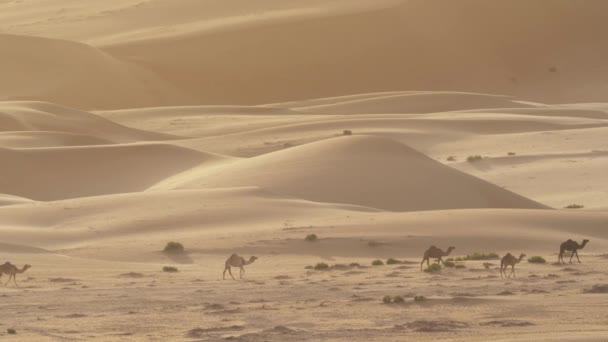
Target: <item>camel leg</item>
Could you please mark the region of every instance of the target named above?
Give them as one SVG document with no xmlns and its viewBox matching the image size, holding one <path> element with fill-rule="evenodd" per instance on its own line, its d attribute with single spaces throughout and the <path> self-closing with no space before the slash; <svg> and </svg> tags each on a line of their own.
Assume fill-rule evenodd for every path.
<svg viewBox="0 0 608 342">
<path fill-rule="evenodd" d="M 231 272 L 231 268 L 228 268 L 229 273 L 233 280 L 236 280 Z"/>
<path fill-rule="evenodd" d="M 572 259 L 576 251 L 577 250 L 574 250 L 571 255 L 569 262 L 570 263 L 572 263 Z"/>
<path fill-rule="evenodd" d="M 15 286 L 19 286 L 18 285 L 16 282 L 16 275 L 17 274 L 13 275 L 13 279 Z"/>
<path fill-rule="evenodd" d="M 14 275 L 10 274 L 9 273 L 9 277 L 7 281 L 4 285 L 5 286 L 7 286 L 8 285 L 10 281 L 12 276 Z"/>
<path fill-rule="evenodd" d="M 242 279 L 243 275 L 245 272 L 244 268 L 241 266 L 240 271 L 240 279 Z"/>
<path fill-rule="evenodd" d="M 500 274 L 502 280 L 503 277 L 503 265 L 501 265 L 500 268 Z"/>
<path fill-rule="evenodd" d="M 225 274 L 228 269 L 229 268 L 225 268 L 223 272 L 223 280 L 225 280 Z"/>
<path fill-rule="evenodd" d="M 578 253 L 576 250 L 575 253 L 577 257 L 578 262 L 581 263 L 580 259 L 578 255 Z"/>
<path fill-rule="evenodd" d="M 420 270 L 424 269 L 423 268 L 423 264 L 425 260 L 425 259 L 424 257 L 420 265 Z"/>
<path fill-rule="evenodd" d="M 444 264 L 444 262 L 441 257 L 437 259 L 437 262 L 440 266 L 443 262 Z"/>
<path fill-rule="evenodd" d="M 516 277 L 516 275 L 514 269 L 514 265 L 512 265 L 512 273 L 514 277 L 515 279 Z"/>
</svg>

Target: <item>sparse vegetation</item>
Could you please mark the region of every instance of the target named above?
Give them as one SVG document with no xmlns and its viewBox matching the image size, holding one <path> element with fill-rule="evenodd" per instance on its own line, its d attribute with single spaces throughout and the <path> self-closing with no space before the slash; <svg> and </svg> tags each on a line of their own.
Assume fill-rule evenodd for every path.
<svg viewBox="0 0 608 342">
<path fill-rule="evenodd" d="M 528 259 L 529 264 L 530 263 L 546 263 L 546 261 L 543 257 L 539 256 L 533 256 Z"/>
<path fill-rule="evenodd" d="M 314 267 L 315 270 L 327 270 L 329 267 L 329 265 L 323 262 L 319 262 L 321 263 L 317 263 Z"/>
<path fill-rule="evenodd" d="M 514 152 L 508 152 L 508 155 L 510 156 L 514 156 L 517 154 Z"/>
<path fill-rule="evenodd" d="M 456 264 L 455 267 L 457 269 L 463 269 L 467 267 L 463 264 Z"/>
<path fill-rule="evenodd" d="M 303 268 L 307 269 L 311 269 L 315 268 L 311 265 L 308 265 Z"/>
<path fill-rule="evenodd" d="M 421 295 L 418 295 L 414 297 L 414 301 L 418 302 L 426 300 L 426 297 L 425 297 Z"/>
<path fill-rule="evenodd" d="M 344 130 L 343 133 L 343 135 L 349 135 L 349 136 L 353 134 L 351 130 Z"/>
<path fill-rule="evenodd" d="M 16 330 L 12 328 L 8 328 L 7 331 L 8 334 L 16 334 Z"/>
<path fill-rule="evenodd" d="M 433 263 L 424 270 L 424 272 L 431 273 L 433 273 L 441 271 L 442 268 L 441 265 L 437 264 L 438 263 Z"/>
<path fill-rule="evenodd" d="M 173 273 L 178 272 L 178 269 L 176 267 L 170 266 L 164 266 L 163 269 L 164 272 L 168 272 Z"/>
<path fill-rule="evenodd" d="M 351 263 L 348 265 L 351 267 L 360 267 L 360 264 L 355 262 Z"/>
<path fill-rule="evenodd" d="M 386 264 L 388 265 L 399 264 L 403 263 L 401 261 L 393 258 L 389 258 L 388 260 L 387 258 Z"/>
<path fill-rule="evenodd" d="M 453 268 L 457 265 L 452 261 L 446 261 L 448 260 L 444 261 L 444 267 Z"/>
<path fill-rule="evenodd" d="M 452 156 L 448 156 L 446 160 L 451 162 L 456 161 L 456 157 Z"/>
<path fill-rule="evenodd" d="M 399 296 L 395 296 L 394 298 L 393 296 L 393 303 L 397 304 L 401 304 L 405 303 L 405 301 L 403 297 Z"/>
<path fill-rule="evenodd" d="M 471 162 L 469 163 L 481 161 L 484 158 L 480 155 L 472 155 L 467 157 L 467 162 Z"/>
<path fill-rule="evenodd" d="M 491 263 L 485 262 L 481 265 L 483 265 L 485 269 L 490 269 L 491 265 L 492 266 L 494 265 Z"/>
<path fill-rule="evenodd" d="M 582 292 L 587 293 L 603 294 L 608 293 L 608 285 L 604 284 L 600 285 L 599 284 L 597 285 L 593 285 L 591 289 L 587 289 Z"/>
<path fill-rule="evenodd" d="M 391 304 L 392 302 L 392 297 L 387 295 L 388 296 L 384 296 L 383 299 L 383 303 L 387 304 Z"/>
<path fill-rule="evenodd" d="M 579 209 L 584 208 L 584 206 L 579 204 L 571 204 L 563 208 L 570 209 Z"/>
<path fill-rule="evenodd" d="M 500 258 L 498 254 L 493 252 L 487 253 L 481 253 L 475 252 L 475 253 L 467 255 L 467 256 L 462 259 L 465 260 L 495 260 Z"/>
<path fill-rule="evenodd" d="M 305 238 L 306 241 L 310 242 L 314 242 L 318 240 L 318 236 L 315 234 L 308 234 Z"/>
<path fill-rule="evenodd" d="M 377 259 L 373 261 L 372 260 L 372 265 L 375 266 L 380 266 L 384 265 L 384 262 L 382 260 L 378 259 Z"/>
<path fill-rule="evenodd" d="M 184 251 L 184 247 L 181 243 L 172 241 L 167 243 L 163 251 L 167 253 L 183 253 Z"/>
</svg>

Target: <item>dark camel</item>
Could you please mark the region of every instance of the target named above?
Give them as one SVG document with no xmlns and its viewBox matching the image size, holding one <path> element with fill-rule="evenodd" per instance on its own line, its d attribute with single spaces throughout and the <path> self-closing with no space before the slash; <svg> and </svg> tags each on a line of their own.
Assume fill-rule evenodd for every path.
<svg viewBox="0 0 608 342">
<path fill-rule="evenodd" d="M 223 274 L 223 279 L 225 279 L 225 274 L 227 270 L 233 279 L 235 279 L 231 272 L 231 267 L 239 267 L 240 269 L 240 277 L 241 279 L 244 273 L 245 273 L 244 266 L 253 263 L 258 258 L 255 256 L 251 256 L 249 260 L 246 260 L 242 257 L 236 254 L 232 254 L 227 260 L 225 264 L 225 268 Z"/>
<path fill-rule="evenodd" d="M 4 274 L 8 274 L 9 276 L 8 281 L 3 285 L 6 286 L 10 282 L 11 278 L 13 279 L 15 286 L 19 286 L 16 282 L 16 274 L 25 272 L 25 271 L 31 267 L 31 266 L 27 264 L 22 267 L 21 269 L 17 268 L 18 267 L 14 265 L 9 262 L 5 262 L 4 264 L 0 265 L 0 277 Z"/>
<path fill-rule="evenodd" d="M 442 257 L 447 256 L 456 248 L 452 246 L 448 248 L 446 252 L 435 246 L 430 246 L 428 250 L 426 251 L 425 251 L 423 259 L 420 265 L 422 271 L 423 264 L 426 260 L 427 264 L 427 268 L 429 265 L 429 259 L 437 259 L 437 263 L 439 264 L 443 263 L 443 261 Z"/>
<path fill-rule="evenodd" d="M 521 260 L 527 256 L 525 254 L 521 254 L 519 258 L 520 259 L 515 258 L 514 256 L 509 253 L 507 253 L 501 260 L 501 264 L 500 268 L 501 278 L 503 278 L 504 273 L 505 277 L 509 278 L 511 274 L 516 278 L 516 275 L 514 269 L 515 264 L 516 264 L 522 261 Z M 513 267 L 511 272 L 507 277 L 506 270 L 508 266 L 509 266 Z"/>
<path fill-rule="evenodd" d="M 565 262 L 563 259 L 563 255 L 565 251 L 572 251 L 571 257 L 570 258 L 569 263 L 572 263 L 572 259 L 575 254 L 577 257 L 578 262 L 581 263 L 577 252 L 579 249 L 583 249 L 589 241 L 588 239 L 584 239 L 582 243 L 582 244 L 579 245 L 576 241 L 569 239 L 567 241 L 563 242 L 560 246 L 560 250 L 558 258 L 558 264 L 560 261 L 565 264 Z"/>
</svg>

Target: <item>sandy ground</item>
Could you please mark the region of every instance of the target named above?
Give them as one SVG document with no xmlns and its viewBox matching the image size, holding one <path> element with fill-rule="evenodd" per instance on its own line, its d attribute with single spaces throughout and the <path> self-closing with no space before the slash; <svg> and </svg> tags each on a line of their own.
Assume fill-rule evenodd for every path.
<svg viewBox="0 0 608 342">
<path fill-rule="evenodd" d="M 111 0 L 86 3 L 74 0 L 0 0 L 0 229 L 0 261 L 32 266 L 0 290 L 0 338 L 18 341 L 174 341 L 439 341 L 606 341 L 608 334 L 608 257 L 608 103 L 606 87 L 605 1 L 542 1 L 538 2 L 462 0 L 456 1 L 327 1 Z M 539 265 L 523 259 L 516 267 L 517 278 L 500 279 L 499 260 L 463 260 L 436 273 L 421 272 L 419 263 L 426 248 L 455 246 L 449 258 L 484 253 L 542 256 L 547 262 Z M 221 279 L 226 259 L 233 253 L 258 257 L 240 280 Z M 579 252 L 582 263 L 556 264 L 560 243 L 568 239 L 591 241 Z M 186 252 L 174 254 L 161 251 L 169 240 L 183 243 Z M 397 258 L 400 263 L 372 267 L 373 260 Z M 404 303 L 383 303 L 384 296 L 402 296 Z M 328 263 L 328 270 L 314 270 L 316 263 Z M 319 236 L 315 243 L 304 240 L 309 233 Z M 178 272 L 162 272 L 165 266 L 177 267 Z"/>
</svg>

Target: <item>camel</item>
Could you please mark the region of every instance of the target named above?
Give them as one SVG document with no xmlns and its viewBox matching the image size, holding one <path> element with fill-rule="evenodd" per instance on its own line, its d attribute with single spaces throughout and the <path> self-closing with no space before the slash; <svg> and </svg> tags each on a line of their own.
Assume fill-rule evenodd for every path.
<svg viewBox="0 0 608 342">
<path fill-rule="evenodd" d="M 565 251 L 572 251 L 572 252 L 569 263 L 572 263 L 572 259 L 575 254 L 577 257 L 578 262 L 581 263 L 577 252 L 579 249 L 583 249 L 590 240 L 586 239 L 583 240 L 582 244 L 579 245 L 577 242 L 572 240 L 573 239 L 568 239 L 567 241 L 563 242 L 560 246 L 560 251 L 558 257 L 558 264 L 560 261 L 565 264 L 565 262 L 563 259 L 563 255 Z"/>
<path fill-rule="evenodd" d="M 503 274 L 508 278 L 512 274 L 516 279 L 516 275 L 514 269 L 515 264 L 519 263 L 522 259 L 526 257 L 526 255 L 525 254 L 521 254 L 518 259 L 509 253 L 507 253 L 501 260 L 501 264 L 500 268 L 501 278 L 503 278 Z M 506 270 L 508 266 L 512 266 L 512 270 L 511 272 L 507 277 Z"/>
<path fill-rule="evenodd" d="M 225 274 L 227 270 L 231 277 L 235 279 L 231 272 L 231 267 L 240 267 L 240 279 L 243 275 L 245 273 L 244 266 L 252 263 L 259 258 L 255 256 L 251 256 L 249 260 L 246 260 L 242 257 L 236 254 L 232 254 L 225 262 L 225 268 L 223 274 L 223 278 L 225 281 Z"/>
<path fill-rule="evenodd" d="M 423 264 L 426 260 L 427 264 L 427 268 L 429 265 L 429 259 L 434 258 L 432 259 L 437 259 L 437 263 L 439 263 L 443 262 L 442 257 L 447 256 L 456 248 L 452 246 L 448 248 L 446 252 L 435 246 L 430 246 L 428 250 L 426 251 L 425 251 L 423 259 L 420 265 L 422 271 Z"/>
<path fill-rule="evenodd" d="M 19 269 L 14 265 L 9 262 L 5 262 L 4 264 L 0 265 L 0 278 L 3 274 L 7 274 L 9 275 L 9 279 L 8 280 L 4 285 L 5 287 L 9 283 L 11 278 L 13 279 L 15 286 L 19 286 L 16 282 L 16 274 L 20 273 L 24 273 L 25 271 L 31 267 L 31 266 L 27 264 L 25 265 L 20 269 Z"/>
</svg>

